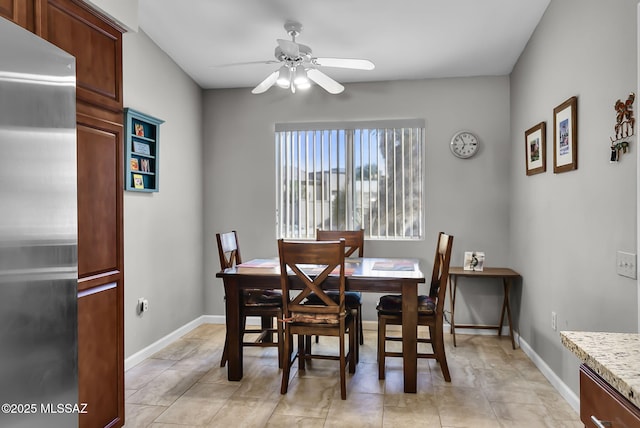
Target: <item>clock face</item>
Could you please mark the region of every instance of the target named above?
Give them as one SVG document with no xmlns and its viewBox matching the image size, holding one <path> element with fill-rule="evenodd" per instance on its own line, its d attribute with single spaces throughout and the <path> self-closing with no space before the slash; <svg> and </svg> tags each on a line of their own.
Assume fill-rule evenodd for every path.
<svg viewBox="0 0 640 428">
<path fill-rule="evenodd" d="M 476 136 L 470 132 L 466 131 L 460 131 L 455 134 L 451 139 L 450 148 L 454 155 L 460 158 L 468 158 L 476 154 L 479 147 L 479 142 Z"/>
</svg>

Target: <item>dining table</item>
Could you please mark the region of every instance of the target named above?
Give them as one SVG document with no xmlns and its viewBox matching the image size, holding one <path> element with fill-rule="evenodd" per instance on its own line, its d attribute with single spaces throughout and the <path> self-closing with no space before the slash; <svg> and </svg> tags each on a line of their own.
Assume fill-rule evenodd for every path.
<svg viewBox="0 0 640 428">
<path fill-rule="evenodd" d="M 345 263 L 345 281 L 347 290 L 368 293 L 393 293 L 402 295 L 402 344 L 404 392 L 417 393 L 417 355 L 418 285 L 425 282 L 425 277 L 420 268 L 419 259 L 397 258 L 365 258 L 350 258 Z M 260 263 L 246 262 L 247 266 L 260 266 L 254 269 L 235 266 L 216 273 L 216 277 L 223 279 L 226 301 L 226 318 L 228 357 L 228 381 L 240 381 L 243 377 L 243 350 L 241 333 L 242 319 L 242 298 L 244 289 L 280 289 L 280 270 L 277 258 L 273 258 L 273 264 L 263 262 L 270 259 L 259 259 Z M 331 275 L 325 282 L 325 288 L 329 289 L 338 287 L 338 275 Z M 302 284 L 292 283 L 293 287 L 303 289 Z"/>
</svg>

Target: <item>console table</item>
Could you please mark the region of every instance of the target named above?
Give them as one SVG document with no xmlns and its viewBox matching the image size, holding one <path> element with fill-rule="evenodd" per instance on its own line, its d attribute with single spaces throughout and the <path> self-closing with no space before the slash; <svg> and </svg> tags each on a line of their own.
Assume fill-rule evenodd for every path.
<svg viewBox="0 0 640 428">
<path fill-rule="evenodd" d="M 486 267 L 481 271 L 464 270 L 463 267 L 450 267 L 449 272 L 450 304 L 451 314 L 451 333 L 453 336 L 453 344 L 456 346 L 455 328 L 486 329 L 497 329 L 500 337 L 502 327 L 506 313 L 509 326 L 509 331 L 513 349 L 516 349 L 512 326 L 512 320 L 509 299 L 512 282 L 515 278 L 520 278 L 520 274 L 509 268 L 493 267 Z M 502 281 L 504 293 L 499 325 L 455 325 L 455 306 L 458 281 L 459 277 L 483 279 L 498 279 Z"/>
</svg>

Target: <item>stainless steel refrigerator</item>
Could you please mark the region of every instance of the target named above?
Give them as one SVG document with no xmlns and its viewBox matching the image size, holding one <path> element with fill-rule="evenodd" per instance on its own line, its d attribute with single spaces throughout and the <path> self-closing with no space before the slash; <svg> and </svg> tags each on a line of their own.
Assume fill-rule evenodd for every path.
<svg viewBox="0 0 640 428">
<path fill-rule="evenodd" d="M 0 406 L 0 428 L 78 427 L 78 411 L 92 411 L 78 403 L 77 312 L 77 205 L 75 83 L 75 60 L 72 56 L 7 20 L 0 18 Z"/>
</svg>

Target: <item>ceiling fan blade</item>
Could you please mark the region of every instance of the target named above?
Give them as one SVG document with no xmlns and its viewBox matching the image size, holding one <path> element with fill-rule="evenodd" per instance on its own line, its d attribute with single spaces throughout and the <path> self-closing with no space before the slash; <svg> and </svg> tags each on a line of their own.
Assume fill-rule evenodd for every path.
<svg viewBox="0 0 640 428">
<path fill-rule="evenodd" d="M 240 62 L 224 64 L 214 65 L 210 67 L 219 68 L 224 68 L 228 67 L 245 65 L 264 64 L 276 64 L 280 63 L 280 61 L 272 60 L 261 60 L 263 61 L 258 61 Z"/>
<path fill-rule="evenodd" d="M 314 63 L 321 66 L 326 67 L 347 68 L 351 69 L 368 70 L 373 70 L 375 67 L 371 61 L 362 59 L 334 58 L 315 58 Z"/>
<path fill-rule="evenodd" d="M 338 94 L 344 91 L 344 87 L 339 83 L 320 71 L 316 69 L 307 69 L 307 77 L 316 83 L 327 91 L 332 94 Z"/>
<path fill-rule="evenodd" d="M 266 91 L 272 86 L 275 84 L 278 77 L 278 72 L 277 70 L 272 73 L 252 90 L 251 92 L 254 94 L 258 94 L 262 93 Z"/>
<path fill-rule="evenodd" d="M 298 44 L 292 41 L 284 39 L 277 39 L 278 44 L 284 54 L 291 58 L 295 58 L 299 56 L 300 53 Z"/>
</svg>

